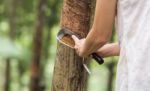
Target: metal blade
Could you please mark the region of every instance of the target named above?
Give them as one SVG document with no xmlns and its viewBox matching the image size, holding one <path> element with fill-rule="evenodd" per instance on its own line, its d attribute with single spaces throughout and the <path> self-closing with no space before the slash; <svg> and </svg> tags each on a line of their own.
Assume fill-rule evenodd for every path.
<svg viewBox="0 0 150 91">
<path fill-rule="evenodd" d="M 83 63 L 83 65 L 85 69 L 90 76 L 91 72 L 85 63 L 84 64 L 85 59 L 83 57 L 83 61 L 82 59 Z"/>
<path fill-rule="evenodd" d="M 91 74 L 91 73 L 87 66 L 85 65 L 87 64 L 83 64 L 84 67 L 89 75 Z"/>
</svg>

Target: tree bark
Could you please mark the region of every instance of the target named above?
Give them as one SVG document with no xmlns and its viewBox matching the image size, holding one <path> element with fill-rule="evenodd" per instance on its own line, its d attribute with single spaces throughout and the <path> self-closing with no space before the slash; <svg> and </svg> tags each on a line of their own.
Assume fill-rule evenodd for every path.
<svg viewBox="0 0 150 91">
<path fill-rule="evenodd" d="M 41 91 L 41 89 L 43 89 L 40 85 L 40 79 L 41 73 L 40 75 L 41 71 L 40 73 L 41 68 L 40 63 L 41 58 L 42 46 L 43 31 L 44 23 L 44 15 L 46 0 L 39 0 L 37 11 L 37 19 L 35 28 L 35 32 L 33 36 L 33 54 L 31 68 L 31 80 L 30 87 L 30 91 Z"/>
<path fill-rule="evenodd" d="M 58 43 L 57 48 L 57 54 L 55 62 L 54 72 L 52 84 L 52 91 L 85 91 L 86 89 L 87 77 L 87 73 L 84 68 L 82 64 L 82 58 L 76 55 L 75 50 L 72 49 L 62 44 Z M 64 0 L 64 2 L 61 19 L 61 27 L 65 27 L 80 35 L 81 37 L 85 37 L 87 34 L 89 30 L 90 26 L 90 10 L 91 1 L 89 0 Z"/>
</svg>

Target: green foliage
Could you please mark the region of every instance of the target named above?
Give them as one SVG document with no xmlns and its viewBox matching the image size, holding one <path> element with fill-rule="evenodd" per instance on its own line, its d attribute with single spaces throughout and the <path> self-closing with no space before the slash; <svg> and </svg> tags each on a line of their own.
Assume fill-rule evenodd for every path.
<svg viewBox="0 0 150 91">
<path fill-rule="evenodd" d="M 47 21 L 46 25 L 47 23 L 49 27 L 53 26 L 53 25 L 58 23 L 60 16 L 60 9 L 62 1 L 63 0 L 48 0 L 48 2 L 46 10 L 46 23 Z"/>
<path fill-rule="evenodd" d="M 7 17 L 5 15 L 4 17 L 5 6 L 4 8 L 3 0 L 0 0 L 0 21 L 1 21 L 5 18 Z"/>
<path fill-rule="evenodd" d="M 24 11 L 24 13 L 33 13 L 33 10 L 36 8 L 34 7 L 37 3 L 37 0 L 20 0 L 19 2 L 21 6 L 20 8 L 22 8 L 18 11 L 20 12 L 20 10 Z"/>
<path fill-rule="evenodd" d="M 29 87 L 30 75 L 31 57 L 32 59 L 33 34 L 35 29 L 35 25 L 37 17 L 37 6 L 38 0 L 14 0 L 16 1 L 17 1 L 16 6 L 16 13 L 15 17 L 17 17 L 16 22 L 16 35 L 14 40 L 10 39 L 10 35 L 9 34 L 11 30 L 10 26 L 9 15 L 9 9 L 13 8 L 9 5 L 12 0 L 0 0 L 0 80 L 2 80 L 0 83 L 0 91 L 3 91 L 3 84 L 5 77 L 5 63 L 6 58 L 11 58 L 11 76 L 11 91 L 28 91 Z M 45 8 L 45 23 L 43 31 L 43 46 L 42 57 L 41 61 L 43 62 L 44 66 L 44 81 L 46 84 L 46 91 L 50 91 L 50 88 L 52 79 L 53 69 L 56 51 L 57 45 L 56 35 L 59 30 L 59 26 L 60 14 L 63 0 L 47 0 L 47 5 L 43 8 Z M 93 61 L 91 62 L 90 68 L 93 74 L 89 76 L 89 80 L 88 91 L 106 91 L 107 85 L 107 79 L 109 71 L 108 70 L 106 65 L 108 64 L 109 60 L 113 61 L 111 60 L 113 59 L 105 59 L 108 60 L 103 66 L 96 65 L 98 64 Z M 49 57 L 44 57 L 47 56 Z M 114 59 L 115 60 L 118 58 Z"/>
<path fill-rule="evenodd" d="M 37 7 L 38 1 L 36 0 L 0 0 L 0 49 L 0 59 L 1 57 L 0 63 L 4 65 L 6 58 L 10 58 L 11 60 L 11 82 L 11 88 L 10 86 L 11 91 L 27 91 L 28 89 L 29 82 L 30 78 L 30 70 L 32 54 L 32 47 L 33 43 L 32 38 L 33 40 L 33 34 L 35 29 L 35 25 L 37 17 Z M 45 25 L 43 30 L 44 34 L 43 42 L 43 46 L 48 52 L 48 56 L 52 56 L 53 57 L 48 57 L 48 59 L 42 59 L 43 62 L 47 60 L 46 64 L 47 63 L 50 63 L 50 65 L 54 65 L 54 61 L 56 46 L 56 39 L 55 37 L 58 30 L 58 24 L 60 15 L 60 6 L 62 1 L 60 0 L 47 0 L 47 4 L 45 7 Z M 14 1 L 15 1 L 16 9 L 15 7 L 16 13 L 15 12 L 16 22 L 16 33 L 15 40 L 10 39 L 10 35 L 9 34 L 11 30 L 9 18 L 12 15 L 9 15 L 12 9 L 12 5 L 10 4 Z M 45 72 L 44 72 L 46 84 L 46 88 L 50 89 L 51 78 L 53 70 L 52 71 L 52 66 L 47 65 L 45 64 L 44 68 Z M 0 76 L 0 77 L 5 79 L 5 74 L 4 74 L 5 70 L 5 68 L 0 65 L 1 70 Z M 0 91 L 3 91 L 3 85 L 0 81 Z M 48 40 L 47 36 L 50 36 L 50 40 Z M 50 72 L 46 69 L 51 69 L 51 71 Z M 42 55 L 43 57 L 44 55 L 44 51 Z M 3 73 L 2 73 L 1 69 L 2 70 L 4 71 Z M 57 27 L 57 28 L 54 28 L 54 26 Z M 53 32 L 50 31 L 55 31 Z M 48 75 L 50 74 L 51 76 Z"/>
<path fill-rule="evenodd" d="M 7 58 L 18 58 L 22 56 L 22 52 L 21 47 L 20 45 L 16 44 L 13 42 L 5 38 L 0 38 L 0 46 L 1 44 L 0 52 L 0 56 Z"/>
</svg>

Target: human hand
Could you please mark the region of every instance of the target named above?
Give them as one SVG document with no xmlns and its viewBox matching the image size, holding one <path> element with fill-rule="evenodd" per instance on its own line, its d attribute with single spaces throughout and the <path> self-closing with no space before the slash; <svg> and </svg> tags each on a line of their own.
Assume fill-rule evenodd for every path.
<svg viewBox="0 0 150 91">
<path fill-rule="evenodd" d="M 72 35 L 73 41 L 74 39 L 75 44 L 74 48 L 75 48 L 77 54 L 81 57 L 85 57 L 86 55 L 85 56 L 84 48 L 85 38 L 81 39 L 77 38 L 75 35 Z"/>
</svg>

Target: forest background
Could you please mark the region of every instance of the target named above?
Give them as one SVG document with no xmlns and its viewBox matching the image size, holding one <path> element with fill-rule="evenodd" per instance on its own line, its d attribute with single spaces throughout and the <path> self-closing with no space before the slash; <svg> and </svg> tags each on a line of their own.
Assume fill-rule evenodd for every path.
<svg viewBox="0 0 150 91">
<path fill-rule="evenodd" d="M 63 0 L 0 0 L 0 91 L 30 91 L 30 88 L 34 87 L 33 83 L 37 81 L 33 77 L 37 77 L 38 79 L 40 91 L 51 91 L 52 82 L 53 76 L 54 65 L 56 56 L 57 44 L 56 36 L 60 28 L 59 24 L 61 15 L 61 10 L 63 6 Z M 113 57 L 105 59 L 104 65 L 99 65 L 94 61 L 91 60 L 89 67 L 92 73 L 88 78 L 87 89 L 89 91 L 114 91 L 115 87 L 116 67 L 118 57 Z M 113 36 L 109 42 L 113 42 L 117 41 L 117 37 L 115 33 L 113 33 Z M 40 74 L 38 73 L 40 70 Z"/>
</svg>

